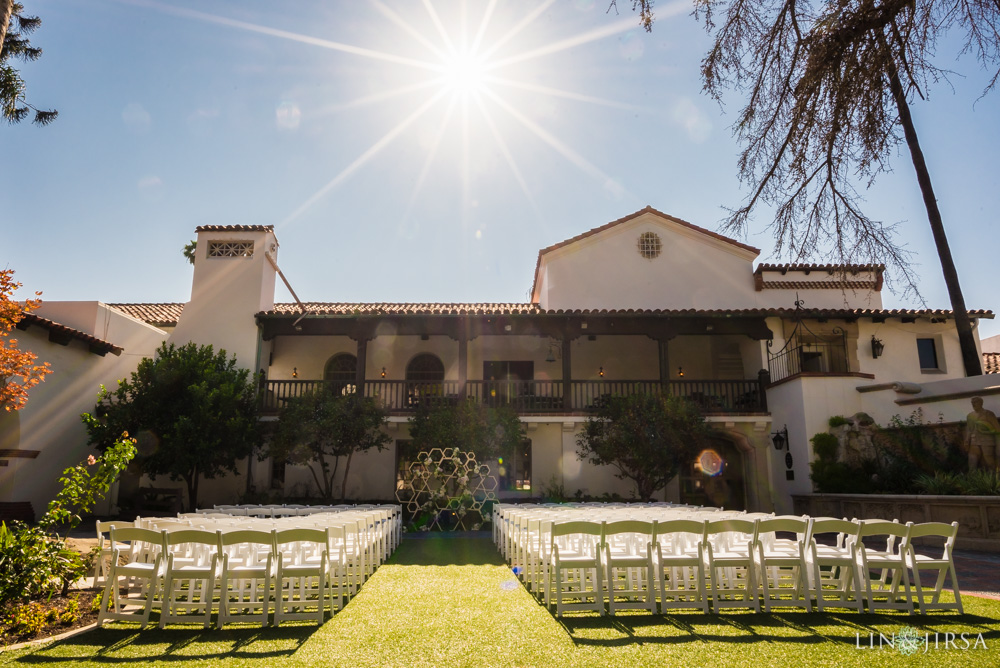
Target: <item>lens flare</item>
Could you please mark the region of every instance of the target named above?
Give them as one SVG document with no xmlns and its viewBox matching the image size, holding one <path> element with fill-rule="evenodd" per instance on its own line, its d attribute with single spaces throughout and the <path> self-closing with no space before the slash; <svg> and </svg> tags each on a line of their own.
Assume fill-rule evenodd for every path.
<svg viewBox="0 0 1000 668">
<path fill-rule="evenodd" d="M 706 475 L 712 477 L 718 476 L 724 471 L 726 463 L 720 455 L 714 450 L 710 449 L 706 449 L 699 453 L 695 463 L 695 469 L 700 471 Z"/>
</svg>

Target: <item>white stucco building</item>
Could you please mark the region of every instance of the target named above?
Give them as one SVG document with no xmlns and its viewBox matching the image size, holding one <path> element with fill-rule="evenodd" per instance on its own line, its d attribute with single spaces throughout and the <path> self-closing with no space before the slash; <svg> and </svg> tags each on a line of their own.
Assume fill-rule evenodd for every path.
<svg viewBox="0 0 1000 668">
<path fill-rule="evenodd" d="M 262 375 L 264 419 L 272 419 L 284 400 L 321 384 L 348 385 L 377 398 L 390 410 L 391 448 L 355 458 L 347 488 L 351 498 L 392 499 L 399 467 L 407 463 L 408 418 L 427 395 L 510 404 L 526 425 L 529 441 L 508 468 L 503 497 L 531 497 L 550 484 L 592 495 L 614 492 L 629 496 L 631 484 L 576 458 L 576 439 L 593 399 L 605 394 L 668 390 L 698 402 L 717 431 L 712 448 L 727 462 L 722 475 L 709 479 L 691 467 L 666 489 L 665 498 L 736 507 L 789 510 L 791 494 L 811 491 L 809 437 L 826 429 L 829 416 L 866 412 L 882 423 L 919 405 L 947 420 L 965 419 L 971 395 L 984 395 L 987 408 L 1000 411 L 1000 389 L 979 378 L 964 378 L 954 320 L 948 310 L 889 310 L 882 308 L 882 266 L 754 265 L 759 250 L 648 208 L 539 251 L 530 303 L 274 303 L 275 282 L 280 276 L 277 239 L 271 226 L 200 226 L 191 298 L 187 304 L 47 304 L 38 314 L 76 332 L 50 378 L 33 392 L 15 430 L 2 426 L 7 467 L 0 469 L 0 502 L 31 501 L 36 511 L 44 508 L 53 475 L 85 454 L 85 435 L 76 416 L 94 405 L 98 385 L 125 375 L 162 341 L 208 343 L 236 354 L 240 364 Z M 302 493 L 311 481 L 306 472 L 267 461 L 249 462 L 254 488 Z M 203 503 L 231 501 L 247 488 L 243 475 L 202 487 Z M 45 325 L 28 322 L 24 346 L 52 362 Z M 787 426 L 788 452 L 775 450 L 771 435 Z M 89 336 L 122 354 L 99 356 Z M 994 315 L 982 310 L 970 312 L 974 322 Z M 13 451 L 38 452 L 32 460 Z"/>
</svg>

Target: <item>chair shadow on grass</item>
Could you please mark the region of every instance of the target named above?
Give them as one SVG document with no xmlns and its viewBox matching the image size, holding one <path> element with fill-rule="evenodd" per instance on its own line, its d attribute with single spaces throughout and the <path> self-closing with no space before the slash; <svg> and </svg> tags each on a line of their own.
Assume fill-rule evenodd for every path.
<svg viewBox="0 0 1000 668">
<path fill-rule="evenodd" d="M 814 612 L 794 611 L 765 613 L 727 612 L 723 614 L 705 613 L 691 611 L 659 615 L 639 612 L 600 617 L 592 614 L 555 618 L 575 644 L 582 646 L 615 647 L 650 644 L 677 645 L 695 642 L 708 642 L 738 644 L 762 642 L 791 645 L 809 645 L 830 642 L 853 646 L 859 637 L 867 640 L 869 634 L 887 633 L 887 629 L 909 626 L 916 628 L 920 634 L 955 632 L 957 627 L 974 634 L 980 633 L 989 644 L 1000 639 L 997 620 L 973 614 L 913 616 L 901 614 Z"/>
<path fill-rule="evenodd" d="M 315 624 L 290 624 L 275 628 L 236 626 L 220 630 L 175 626 L 164 629 L 152 628 L 140 631 L 135 625 L 117 625 L 109 626 L 49 644 L 18 659 L 19 663 L 54 664 L 84 661 L 109 664 L 187 661 L 210 659 L 279 659 L 294 654 L 320 627 Z"/>
</svg>

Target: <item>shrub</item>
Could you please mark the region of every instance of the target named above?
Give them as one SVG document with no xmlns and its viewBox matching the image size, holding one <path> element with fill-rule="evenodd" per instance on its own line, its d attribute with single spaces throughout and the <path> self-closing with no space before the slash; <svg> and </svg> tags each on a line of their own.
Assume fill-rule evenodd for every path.
<svg viewBox="0 0 1000 668">
<path fill-rule="evenodd" d="M 849 420 L 843 416 L 837 415 L 829 417 L 829 426 L 831 429 L 848 424 L 849 424 Z"/>
<path fill-rule="evenodd" d="M 35 635 L 45 628 L 46 624 L 46 615 L 40 604 L 33 602 L 14 607 L 10 617 L 9 628 L 17 635 L 23 637 L 30 637 Z"/>
<path fill-rule="evenodd" d="M 915 486 L 920 493 L 935 495 L 949 495 L 961 493 L 960 489 L 959 476 L 955 474 L 946 472 L 935 472 L 934 475 L 924 474 L 919 475 L 915 480 Z"/>
<path fill-rule="evenodd" d="M 977 469 L 959 477 L 958 484 L 961 493 L 967 495 L 1000 495 L 1000 472 L 993 470 Z"/>
<path fill-rule="evenodd" d="M 79 617 L 79 602 L 76 597 L 68 602 L 65 608 L 59 613 L 58 618 L 61 624 L 65 625 L 69 625 L 75 622 Z"/>
</svg>

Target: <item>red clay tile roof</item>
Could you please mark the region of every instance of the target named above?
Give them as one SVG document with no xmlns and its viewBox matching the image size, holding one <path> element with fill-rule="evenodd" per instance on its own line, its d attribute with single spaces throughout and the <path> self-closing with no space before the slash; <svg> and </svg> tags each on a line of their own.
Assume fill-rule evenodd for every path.
<svg viewBox="0 0 1000 668">
<path fill-rule="evenodd" d="M 116 356 L 120 356 L 124 348 L 98 338 L 84 332 L 31 313 L 23 315 L 22 319 L 16 325 L 18 329 L 25 330 L 30 326 L 38 326 L 48 330 L 50 334 L 50 339 L 57 342 L 55 337 L 62 338 L 67 344 L 69 339 L 80 340 L 88 345 L 91 352 L 103 356 L 110 352 Z"/>
<path fill-rule="evenodd" d="M 184 307 L 184 303 L 114 303 L 107 306 L 127 315 L 157 327 L 175 326 Z"/>
<path fill-rule="evenodd" d="M 358 303 L 332 302 L 304 302 L 308 315 L 330 316 L 439 315 L 597 315 L 608 316 L 638 315 L 684 317 L 724 316 L 737 317 L 794 317 L 798 311 L 792 308 L 731 309 L 681 309 L 677 310 L 647 309 L 573 309 L 544 310 L 534 303 L 461 303 L 447 302 L 407 303 L 371 302 Z M 802 309 L 798 315 L 807 318 L 951 318 L 953 311 L 944 309 Z M 178 303 L 144 304 L 107 304 L 119 311 L 155 325 L 164 326 L 175 325 L 185 305 Z M 277 303 L 273 309 L 257 314 L 272 317 L 291 316 L 298 317 L 303 313 L 297 303 Z M 969 310 L 970 317 L 991 319 L 995 316 L 990 310 Z"/>
<path fill-rule="evenodd" d="M 196 232 L 227 232 L 231 231 L 242 232 L 250 232 L 273 231 L 274 225 L 203 225 L 196 227 Z"/>
<path fill-rule="evenodd" d="M 573 237 L 549 246 L 539 251 L 533 282 L 530 295 L 534 295 L 537 284 L 542 255 L 584 239 L 634 219 L 643 214 L 652 213 L 685 227 L 759 255 L 760 249 L 741 243 L 735 240 L 657 210 L 650 206 L 646 207 L 636 212 Z"/>
<path fill-rule="evenodd" d="M 347 316 L 408 315 L 573 315 L 702 317 L 706 316 L 733 317 L 793 317 L 797 315 L 806 318 L 951 318 L 953 311 L 942 309 L 815 309 L 773 308 L 743 309 L 558 309 L 543 310 L 535 303 L 314 303 L 303 303 L 309 315 Z M 301 311 L 296 303 L 275 304 L 274 309 L 257 313 L 264 316 L 301 316 Z M 970 317 L 992 319 L 994 315 L 990 310 L 969 310 Z"/>
<path fill-rule="evenodd" d="M 862 272 L 873 272 L 880 273 L 885 271 L 885 265 L 881 264 L 813 264 L 806 263 L 802 264 L 759 264 L 753 273 L 758 274 L 764 271 L 777 271 L 784 274 L 790 271 L 809 273 L 815 271 L 825 271 L 831 274 L 838 273 L 842 274 L 847 273 L 856 274 Z"/>
<path fill-rule="evenodd" d="M 538 314 L 543 311 L 535 304 L 529 303 L 313 303 L 305 302 L 304 306 L 309 315 L 440 315 L 505 315 Z M 296 303 L 275 304 L 274 310 L 263 312 L 267 315 L 301 315 L 301 310 Z"/>
<path fill-rule="evenodd" d="M 794 289 L 798 290 L 811 289 L 838 289 L 861 290 L 874 290 L 878 287 L 876 281 L 761 281 L 760 285 L 761 289 Z"/>
<path fill-rule="evenodd" d="M 984 373 L 991 374 L 1000 373 L 1000 353 L 983 353 L 983 361 Z"/>
</svg>

